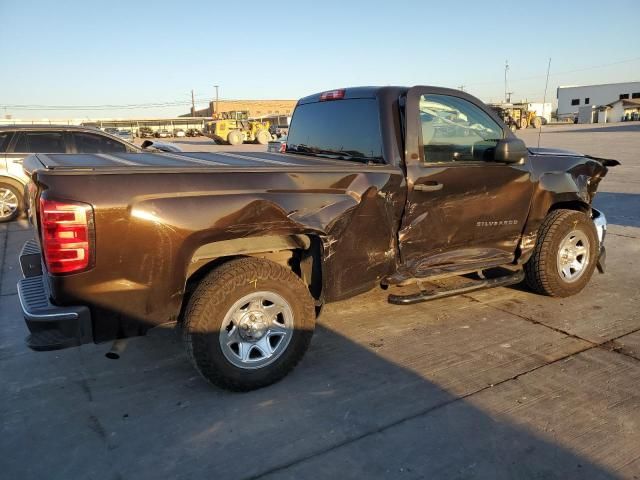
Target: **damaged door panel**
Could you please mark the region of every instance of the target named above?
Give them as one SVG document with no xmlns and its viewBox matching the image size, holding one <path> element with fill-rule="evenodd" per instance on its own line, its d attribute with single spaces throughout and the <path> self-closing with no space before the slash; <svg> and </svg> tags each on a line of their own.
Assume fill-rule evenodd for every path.
<svg viewBox="0 0 640 480">
<path fill-rule="evenodd" d="M 409 186 L 406 208 L 399 234 L 402 261 L 402 269 L 391 279 L 391 284 L 409 277 L 427 277 L 439 274 L 506 264 L 513 261 L 530 204 L 533 187 L 530 170 L 531 166 L 526 157 L 516 164 L 495 161 L 491 155 L 496 146 L 506 135 L 499 123 L 479 104 L 470 101 L 467 97 L 450 92 L 445 95 L 434 89 L 416 86 L 406 93 L 407 178 Z"/>
</svg>

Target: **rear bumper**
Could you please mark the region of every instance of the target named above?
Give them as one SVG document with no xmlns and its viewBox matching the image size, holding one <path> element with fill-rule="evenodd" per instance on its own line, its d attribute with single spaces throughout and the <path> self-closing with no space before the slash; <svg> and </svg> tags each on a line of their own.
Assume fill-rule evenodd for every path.
<svg viewBox="0 0 640 480">
<path fill-rule="evenodd" d="M 23 247 L 20 257 L 20 264 L 24 278 L 18 282 L 18 295 L 25 322 L 31 334 L 26 339 L 27 346 L 31 349 L 41 351 L 67 348 L 93 342 L 92 323 L 89 309 L 85 306 L 58 306 L 51 303 L 46 281 L 42 272 L 39 246 L 33 241 L 28 241 Z"/>
</svg>

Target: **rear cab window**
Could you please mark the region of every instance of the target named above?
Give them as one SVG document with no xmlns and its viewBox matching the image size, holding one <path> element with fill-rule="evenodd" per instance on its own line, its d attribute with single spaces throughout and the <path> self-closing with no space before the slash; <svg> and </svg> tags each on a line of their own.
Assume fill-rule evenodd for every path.
<svg viewBox="0 0 640 480">
<path fill-rule="evenodd" d="M 294 111 L 287 141 L 287 152 L 364 163 L 384 163 L 379 109 L 377 100 L 373 98 L 355 98 L 353 99 L 342 99 L 299 104 Z"/>
</svg>

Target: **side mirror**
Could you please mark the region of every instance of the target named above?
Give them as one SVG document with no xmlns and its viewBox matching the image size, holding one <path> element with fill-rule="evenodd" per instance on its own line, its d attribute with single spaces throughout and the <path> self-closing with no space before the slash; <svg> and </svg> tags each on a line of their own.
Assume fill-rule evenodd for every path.
<svg viewBox="0 0 640 480">
<path fill-rule="evenodd" d="M 524 142 L 520 139 L 511 137 L 512 138 L 505 138 L 499 141 L 498 142 L 495 148 L 493 161 L 497 162 L 514 164 L 523 163 L 528 155 L 528 151 Z"/>
<path fill-rule="evenodd" d="M 176 152 L 182 152 L 183 150 L 178 146 L 168 142 L 156 142 L 149 140 L 145 140 L 141 145 L 142 150 L 148 150 L 152 151 L 154 150 L 158 151 L 171 153 Z"/>
</svg>

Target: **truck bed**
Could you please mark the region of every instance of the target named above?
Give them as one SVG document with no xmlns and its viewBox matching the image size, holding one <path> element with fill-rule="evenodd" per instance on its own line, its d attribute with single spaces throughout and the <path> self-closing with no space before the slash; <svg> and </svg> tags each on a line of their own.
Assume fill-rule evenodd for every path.
<svg viewBox="0 0 640 480">
<path fill-rule="evenodd" d="M 362 171 L 363 163 L 301 155 L 258 152 L 233 153 L 229 152 L 181 152 L 179 153 L 140 153 L 96 154 L 38 154 L 31 157 L 25 163 L 26 169 L 30 171 L 44 168 L 48 171 L 67 173 L 89 171 L 96 173 L 123 173 L 140 171 L 160 171 L 169 172 L 191 170 L 223 171 L 240 169 L 245 170 L 314 170 L 319 169 L 323 171 L 340 170 L 356 168 Z"/>
</svg>

